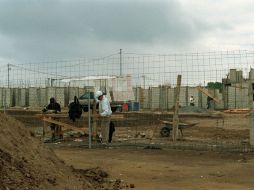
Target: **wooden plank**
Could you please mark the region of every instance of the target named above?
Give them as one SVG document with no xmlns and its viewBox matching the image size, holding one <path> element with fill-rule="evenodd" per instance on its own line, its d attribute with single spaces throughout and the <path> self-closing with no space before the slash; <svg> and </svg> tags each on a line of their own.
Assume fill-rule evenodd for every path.
<svg viewBox="0 0 254 190">
<path fill-rule="evenodd" d="M 220 102 L 221 104 L 221 100 L 220 100 L 208 92 L 208 89 L 206 92 L 206 89 L 199 86 L 198 85 L 197 89 L 206 95 L 212 98 L 215 102 L 219 104 Z"/>
<path fill-rule="evenodd" d="M 59 121 L 53 120 L 54 119 L 44 117 L 43 119 L 42 117 L 42 120 L 47 122 L 56 124 L 62 126 L 63 128 L 72 130 L 76 131 L 83 132 L 87 133 L 89 131 L 86 129 L 82 128 L 78 128 L 73 126 Z"/>
<path fill-rule="evenodd" d="M 250 112 L 250 109 L 246 108 L 241 108 L 243 109 L 229 109 L 224 111 L 224 113 L 246 113 Z"/>
<path fill-rule="evenodd" d="M 36 114 L 37 117 L 41 118 L 45 117 L 58 118 L 67 118 L 70 116 L 67 114 Z M 111 117 L 111 119 L 122 119 L 124 118 L 124 114 L 112 114 Z M 94 118 L 98 117 L 95 111 L 94 114 L 91 115 L 91 117 L 96 117 Z M 86 118 L 89 116 L 85 114 L 81 114 L 83 115 L 80 117 L 85 118 Z"/>
</svg>

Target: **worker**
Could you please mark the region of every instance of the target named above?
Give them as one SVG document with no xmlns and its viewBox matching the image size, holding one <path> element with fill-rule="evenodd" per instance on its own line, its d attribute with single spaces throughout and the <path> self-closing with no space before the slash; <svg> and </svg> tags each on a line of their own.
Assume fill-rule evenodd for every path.
<svg viewBox="0 0 254 190">
<path fill-rule="evenodd" d="M 109 141 L 109 129 L 110 119 L 112 112 L 111 107 L 109 101 L 105 95 L 104 95 L 102 91 L 97 91 L 95 94 L 95 100 L 99 102 L 99 114 L 97 122 L 97 129 L 101 130 L 100 131 L 100 135 L 99 136 L 103 144 L 107 144 Z"/>
<path fill-rule="evenodd" d="M 74 123 L 76 119 L 81 117 L 82 112 L 82 108 L 77 97 L 78 96 L 74 96 L 74 102 L 70 103 L 68 107 L 69 107 L 69 117 Z"/>
<path fill-rule="evenodd" d="M 109 128 L 109 132 L 108 143 L 111 143 L 112 141 L 113 134 L 115 131 L 115 126 L 113 122 L 111 121 L 110 120 Z"/>
<path fill-rule="evenodd" d="M 209 96 L 207 96 L 207 109 L 211 109 L 212 107 L 213 98 Z"/>
<path fill-rule="evenodd" d="M 193 96 L 191 96 L 190 99 L 190 106 L 195 106 L 195 100 Z"/>
<path fill-rule="evenodd" d="M 42 110 L 45 114 L 47 112 L 52 113 L 57 113 L 61 112 L 61 108 L 60 104 L 56 102 L 55 98 L 51 97 L 50 99 L 50 103 Z M 56 135 L 58 135 L 60 140 L 61 139 L 63 138 L 62 129 L 61 129 L 62 127 L 53 123 L 50 124 L 50 125 L 52 137 L 51 138 L 52 141 L 55 141 L 56 139 Z"/>
</svg>

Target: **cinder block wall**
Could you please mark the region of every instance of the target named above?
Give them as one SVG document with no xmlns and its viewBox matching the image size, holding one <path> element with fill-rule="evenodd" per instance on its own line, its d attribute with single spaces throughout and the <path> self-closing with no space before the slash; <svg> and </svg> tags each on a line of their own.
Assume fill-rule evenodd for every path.
<svg viewBox="0 0 254 190">
<path fill-rule="evenodd" d="M 70 100 L 72 100 L 75 95 L 78 97 L 87 91 L 85 88 L 66 87 L 53 87 L 43 88 L 32 87 L 28 88 L 18 88 L 14 89 L 10 88 L 0 88 L 0 107 L 3 107 L 6 100 L 6 107 L 21 106 L 42 107 L 47 104 L 48 104 L 51 97 L 55 97 L 62 107 L 67 106 Z M 138 88 L 134 88 L 135 100 L 140 102 L 141 108 L 154 110 L 158 109 L 163 110 L 167 110 L 171 109 L 174 105 L 175 101 L 175 88 L 160 86 L 162 87 L 153 87 L 148 89 Z M 248 95 L 248 82 L 240 87 L 229 86 L 225 89 L 223 97 L 219 90 L 209 89 L 209 92 L 225 102 L 219 105 L 217 103 L 215 106 L 216 109 L 220 109 L 249 108 L 250 97 Z M 207 96 L 200 92 L 194 87 L 181 87 L 180 92 L 180 105 L 183 106 L 189 105 L 189 99 L 192 94 L 195 99 L 195 105 L 199 107 L 206 108 L 207 106 Z"/>
</svg>

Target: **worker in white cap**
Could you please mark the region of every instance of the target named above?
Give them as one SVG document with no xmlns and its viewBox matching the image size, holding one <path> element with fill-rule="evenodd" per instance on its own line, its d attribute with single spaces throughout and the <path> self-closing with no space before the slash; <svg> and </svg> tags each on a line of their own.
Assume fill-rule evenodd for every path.
<svg viewBox="0 0 254 190">
<path fill-rule="evenodd" d="M 109 134 L 109 129 L 110 117 L 112 113 L 111 107 L 109 101 L 105 95 L 104 96 L 102 91 L 98 91 L 95 93 L 95 97 L 96 101 L 99 101 L 99 116 L 97 124 L 97 129 L 100 129 L 101 133 L 100 135 L 102 143 L 105 144 L 109 143 L 108 142 Z"/>
</svg>

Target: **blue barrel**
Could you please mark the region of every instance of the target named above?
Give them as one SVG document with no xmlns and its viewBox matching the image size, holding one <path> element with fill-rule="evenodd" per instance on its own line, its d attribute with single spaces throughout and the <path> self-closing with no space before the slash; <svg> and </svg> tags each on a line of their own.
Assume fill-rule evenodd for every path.
<svg viewBox="0 0 254 190">
<path fill-rule="evenodd" d="M 128 104 L 128 110 L 131 111 L 139 111 L 140 107 L 139 106 L 139 102 L 137 102 L 129 101 Z"/>
<path fill-rule="evenodd" d="M 128 111 L 133 111 L 133 106 L 131 101 L 129 101 L 128 104 Z"/>
<path fill-rule="evenodd" d="M 133 102 L 133 111 L 139 111 L 140 110 L 140 106 L 139 102 Z"/>
</svg>

